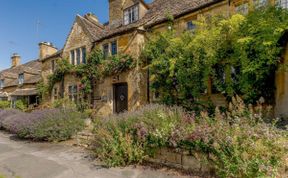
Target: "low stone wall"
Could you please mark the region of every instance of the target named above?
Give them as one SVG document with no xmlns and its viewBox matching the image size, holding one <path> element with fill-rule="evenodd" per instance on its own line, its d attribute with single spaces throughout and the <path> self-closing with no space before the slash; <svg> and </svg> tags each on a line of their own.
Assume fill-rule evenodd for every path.
<svg viewBox="0 0 288 178">
<path fill-rule="evenodd" d="M 191 172 L 193 172 L 193 174 L 206 175 L 214 175 L 214 170 L 211 163 L 206 155 L 197 152 L 189 153 L 189 151 L 181 151 L 177 152 L 174 150 L 167 148 L 163 148 L 159 150 L 158 150 L 153 158 L 148 158 L 146 161 L 157 164 L 161 164 L 170 167 L 180 169 Z"/>
</svg>

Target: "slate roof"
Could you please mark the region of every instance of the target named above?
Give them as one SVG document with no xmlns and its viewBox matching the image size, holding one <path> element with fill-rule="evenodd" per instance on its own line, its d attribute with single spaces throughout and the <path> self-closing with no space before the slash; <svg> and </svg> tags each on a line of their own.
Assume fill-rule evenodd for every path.
<svg viewBox="0 0 288 178">
<path fill-rule="evenodd" d="M 27 73 L 32 75 L 27 75 L 23 77 L 25 77 L 24 84 L 34 84 L 40 81 L 41 79 L 41 62 L 38 60 L 34 60 L 32 61 L 31 61 L 13 68 L 11 68 L 0 71 L 0 78 L 3 79 L 4 79 L 4 88 L 6 87 L 17 86 L 18 84 L 18 75 L 22 73 Z"/>
<path fill-rule="evenodd" d="M 150 4 L 148 4 L 149 9 L 148 10 L 144 17 L 138 21 L 138 22 L 127 25 L 120 25 L 114 29 L 113 26 L 107 25 L 105 29 L 106 30 L 103 30 L 101 35 L 98 35 L 98 38 L 94 41 L 100 41 L 109 37 L 132 30 L 136 29 L 139 27 L 143 26 L 146 28 L 148 28 L 156 24 L 161 23 L 167 21 L 167 15 L 171 15 L 176 18 L 187 13 L 189 13 L 200 9 L 210 5 L 211 5 L 224 0 L 155 0 Z"/>
</svg>

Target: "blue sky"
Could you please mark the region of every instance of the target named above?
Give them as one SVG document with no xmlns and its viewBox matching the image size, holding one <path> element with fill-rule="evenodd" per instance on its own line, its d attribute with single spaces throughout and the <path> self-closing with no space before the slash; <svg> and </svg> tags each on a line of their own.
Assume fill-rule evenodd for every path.
<svg viewBox="0 0 288 178">
<path fill-rule="evenodd" d="M 73 23 L 76 15 L 77 14 L 83 15 L 89 12 L 94 13 L 102 23 L 108 21 L 108 0 L 1 0 L 0 5 L 0 70 L 10 67 L 10 58 L 12 53 L 19 53 L 22 58 L 21 62 L 24 63 L 30 60 L 38 58 L 38 42 L 45 41 L 51 42 L 60 49 L 62 48 Z M 151 0 L 147 0 L 149 3 Z"/>
</svg>

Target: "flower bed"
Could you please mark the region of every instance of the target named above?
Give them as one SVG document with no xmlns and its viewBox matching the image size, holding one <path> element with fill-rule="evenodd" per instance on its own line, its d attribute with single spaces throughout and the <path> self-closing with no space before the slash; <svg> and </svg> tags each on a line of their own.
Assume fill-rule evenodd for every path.
<svg viewBox="0 0 288 178">
<path fill-rule="evenodd" d="M 15 134 L 21 138 L 25 138 L 40 141 L 63 141 L 69 139 L 78 132 L 84 128 L 84 123 L 83 116 L 77 112 L 73 110 L 63 109 L 47 109 L 35 111 L 31 113 L 26 113 L 16 110 L 0 110 L 0 129 L 3 129 L 13 134 Z"/>
<path fill-rule="evenodd" d="M 186 113 L 180 108 L 170 107 L 170 108 L 160 105 L 151 105 L 134 112 L 109 117 L 96 120 L 94 132 L 95 133 L 94 146 L 94 150 L 97 157 L 105 162 L 110 166 L 123 166 L 129 164 L 139 163 L 148 158 L 158 156 L 159 150 L 166 148 L 177 151 L 183 150 L 192 155 L 199 153 L 207 156 L 198 158 L 200 162 L 208 158 L 211 165 L 216 172 L 217 176 L 222 177 L 281 177 L 288 165 L 285 161 L 288 157 L 288 136 L 287 131 L 277 129 L 274 125 L 265 123 L 262 120 L 261 114 L 255 113 L 244 105 L 241 99 L 236 98 L 230 106 L 229 112 L 221 113 L 218 109 L 213 116 L 208 116 L 207 112 L 203 112 L 198 117 L 193 113 Z"/>
</svg>

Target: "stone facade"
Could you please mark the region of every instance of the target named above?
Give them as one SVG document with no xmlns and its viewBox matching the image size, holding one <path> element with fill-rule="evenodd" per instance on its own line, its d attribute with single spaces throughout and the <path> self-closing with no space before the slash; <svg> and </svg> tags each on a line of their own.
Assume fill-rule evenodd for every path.
<svg viewBox="0 0 288 178">
<path fill-rule="evenodd" d="M 151 35 L 157 32 L 162 32 L 168 30 L 167 14 L 174 15 L 174 20 L 173 27 L 179 34 L 187 29 L 187 24 L 196 20 L 203 16 L 224 15 L 230 15 L 239 12 L 239 6 L 247 3 L 247 9 L 241 9 L 241 13 L 252 10 L 255 5 L 253 0 L 236 0 L 232 1 L 224 0 L 200 0 L 196 3 L 189 0 L 178 1 L 172 0 L 167 1 L 163 0 L 156 0 L 150 4 L 146 4 L 143 0 L 109 0 L 109 23 L 105 24 L 99 23 L 97 17 L 90 13 L 82 17 L 77 15 L 60 56 L 53 56 L 43 62 L 42 75 L 44 81 L 47 82 L 47 77 L 51 73 L 51 61 L 59 59 L 68 59 L 72 64 L 71 57 L 71 51 L 85 47 L 88 56 L 92 50 L 98 48 L 103 50 L 103 45 L 108 44 L 109 48 L 109 52 L 111 52 L 111 42 L 117 42 L 117 50 L 119 54 L 128 54 L 138 61 L 142 49 L 146 41 Z M 115 110 L 115 100 L 114 91 L 115 85 L 123 83 L 127 84 L 128 96 L 128 111 L 133 110 L 153 99 L 153 93 L 149 93 L 148 78 L 147 70 L 137 68 L 130 71 L 126 71 L 116 75 L 106 77 L 100 81 L 95 82 L 94 96 L 92 99 L 95 108 L 102 115 L 112 114 Z M 277 75 L 277 80 L 276 112 L 288 114 L 285 110 L 286 103 L 286 93 L 284 85 L 286 74 Z M 80 86 L 80 80 L 73 74 L 67 74 L 63 84 L 58 83 L 54 87 L 58 92 L 63 85 L 63 94 L 67 96 L 69 86 L 73 85 Z M 128 25 L 124 24 L 124 13 L 126 9 L 138 5 L 139 20 Z M 215 105 L 223 106 L 227 104 L 224 97 L 221 95 L 212 93 L 212 87 L 210 86 L 204 99 L 211 99 Z M 54 92 L 49 100 L 56 98 Z M 275 4 L 275 0 L 268 0 L 271 4 Z"/>
</svg>

